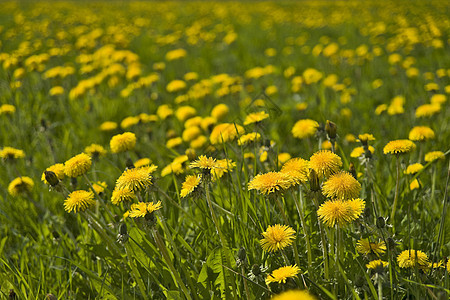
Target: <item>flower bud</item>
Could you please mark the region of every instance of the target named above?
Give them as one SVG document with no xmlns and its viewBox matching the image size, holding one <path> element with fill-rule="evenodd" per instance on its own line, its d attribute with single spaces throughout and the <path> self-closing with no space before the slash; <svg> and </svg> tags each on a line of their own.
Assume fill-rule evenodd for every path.
<svg viewBox="0 0 450 300">
<path fill-rule="evenodd" d="M 44 175 L 47 182 L 53 187 L 57 186 L 59 184 L 59 180 L 56 174 L 52 171 L 44 171 Z"/>
<path fill-rule="evenodd" d="M 309 176 L 310 190 L 314 192 L 320 191 L 320 187 L 319 178 L 316 172 L 312 169 L 311 168 Z"/>
<path fill-rule="evenodd" d="M 377 227 L 381 229 L 385 227 L 385 220 L 384 218 L 380 216 L 379 218 L 378 216 L 376 223 Z"/>
<path fill-rule="evenodd" d="M 328 138 L 332 140 L 336 139 L 337 133 L 337 125 L 334 123 L 328 120 L 326 121 L 325 130 L 328 136 Z"/>
</svg>

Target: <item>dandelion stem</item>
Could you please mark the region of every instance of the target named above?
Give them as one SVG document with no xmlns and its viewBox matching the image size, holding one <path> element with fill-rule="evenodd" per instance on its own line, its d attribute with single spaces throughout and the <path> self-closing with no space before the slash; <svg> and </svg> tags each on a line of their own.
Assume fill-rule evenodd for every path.
<svg viewBox="0 0 450 300">
<path fill-rule="evenodd" d="M 186 299 L 190 300 L 192 299 L 189 294 L 189 293 L 180 276 L 174 267 L 172 263 L 166 247 L 163 241 L 156 228 L 152 228 L 151 232 L 156 243 L 164 259 L 172 274 L 175 278 L 179 287 L 180 287 L 184 294 L 186 298 Z"/>
<path fill-rule="evenodd" d="M 294 200 L 295 205 L 299 215 L 301 221 L 301 225 L 303 229 L 305 239 L 307 248 L 308 268 L 308 269 L 311 267 L 312 263 L 312 250 L 310 238 L 308 228 L 304 218 L 302 210 L 303 206 L 303 195 L 301 187 L 299 190 L 299 195 L 300 195 L 299 199 L 301 207 L 300 207 L 298 202 Z"/>
<path fill-rule="evenodd" d="M 317 215 L 317 217 L 320 234 L 321 237 L 322 251 L 324 263 L 324 279 L 327 280 L 329 279 L 329 258 L 327 248 L 327 241 L 325 233 L 322 222 L 319 219 Z M 313 198 L 316 208 L 317 209 L 319 208 L 319 204 L 318 202 L 317 195 L 316 194 Z"/>
<path fill-rule="evenodd" d="M 447 212 L 448 208 L 448 203 L 447 199 L 448 195 L 448 189 L 450 174 L 450 161 L 449 164 L 446 182 L 446 186 L 443 199 L 443 206 L 441 218 L 436 245 L 436 247 L 434 251 L 434 256 L 437 262 L 439 261 L 439 257 L 440 245 L 445 225 Z"/>
<path fill-rule="evenodd" d="M 381 300 L 383 299 L 382 285 L 382 281 L 381 277 L 377 272 L 376 277 L 378 292 L 378 299 Z"/>
<path fill-rule="evenodd" d="M 243 278 L 244 288 L 246 293 L 247 299 L 251 299 L 250 293 L 248 288 L 246 276 L 245 278 L 245 271 L 244 266 L 241 266 L 241 273 Z"/>
<path fill-rule="evenodd" d="M 397 153 L 396 160 L 396 183 L 394 199 L 393 206 L 392 205 L 391 220 L 391 221 L 394 226 L 395 222 L 394 218 L 395 216 L 398 199 L 399 186 L 400 172 L 400 163 L 399 156 Z"/>
</svg>

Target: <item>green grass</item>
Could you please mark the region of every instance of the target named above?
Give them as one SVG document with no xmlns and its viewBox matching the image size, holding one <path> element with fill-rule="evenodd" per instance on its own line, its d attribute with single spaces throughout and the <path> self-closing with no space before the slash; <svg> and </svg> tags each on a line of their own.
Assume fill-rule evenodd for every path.
<svg viewBox="0 0 450 300">
<path fill-rule="evenodd" d="M 0 148 L 8 146 L 25 151 L 25 158 L 1 161 L 0 186 L 0 293 L 5 299 L 12 290 L 21 299 L 42 299 L 49 293 L 61 299 L 266 299 L 286 289 L 307 289 L 319 299 L 448 299 L 450 286 L 447 263 L 450 252 L 450 223 L 447 204 L 449 139 L 450 43 L 449 6 L 439 1 L 387 2 L 288 1 L 284 2 L 143 2 L 115 3 L 97 2 L 78 4 L 71 2 L 3 3 L 0 15 L 0 105 L 9 104 L 17 109 L 11 115 L 0 110 Z M 337 150 L 346 171 L 353 163 L 366 207 L 359 218 L 343 228 L 327 228 L 317 217 L 317 208 L 327 199 L 319 192 L 313 192 L 309 182 L 266 196 L 248 188 L 248 184 L 256 175 L 280 170 L 282 153 L 308 160 L 328 137 L 323 127 L 328 119 L 337 125 Z M 184 162 L 180 174 L 160 175 L 163 169 L 192 146 L 188 140 L 169 150 L 166 141 L 183 135 L 185 120 L 176 116 L 178 108 L 188 105 L 196 108 L 196 116 L 206 118 L 218 103 L 226 103 L 230 112 L 216 123 L 232 123 L 243 126 L 247 114 L 264 110 L 270 116 L 258 124 L 244 126 L 246 133 L 259 132 L 262 140 L 241 147 L 236 140 L 210 146 L 211 128 L 200 128 L 207 142 L 196 148 L 193 160 L 202 154 L 216 159 L 231 159 L 237 166 L 210 184 L 204 181 L 193 197 L 180 198 L 180 191 L 186 176 L 201 172 Z M 110 200 L 117 180 L 129 163 L 145 157 L 158 167 L 152 178 L 152 185 L 138 196 L 146 202 L 162 201 L 162 209 L 144 218 L 123 218 L 131 203 L 113 205 Z M 43 171 L 51 165 L 67 161 L 93 143 L 103 146 L 109 152 L 95 161 L 85 177 L 60 182 L 68 190 L 59 192 L 40 181 Z M 395 155 L 382 153 L 388 141 L 407 138 L 413 126 L 429 126 L 436 138 L 418 143 L 414 152 L 399 156 L 399 181 Z M 88 190 L 91 182 L 104 181 L 109 185 L 96 199 L 96 205 L 80 213 L 66 213 L 63 205 L 68 193 L 80 189 Z M 277 253 L 263 252 L 259 241 L 269 225 L 288 224 L 297 232 L 294 244 Z M 378 274 L 365 266 L 377 256 L 365 255 L 356 252 L 356 242 L 363 238 L 385 242 L 389 249 L 379 257 L 390 264 Z M 442 267 L 426 269 L 400 267 L 396 257 L 408 248 L 423 251 L 432 263 L 442 262 Z M 361 143 L 349 141 L 347 134 L 373 133 L 375 150 L 371 158 L 352 158 L 349 153 Z M 124 153 L 110 153 L 110 138 L 127 130 L 136 134 L 136 147 Z M 163 103 L 175 110 L 173 115 L 121 129 L 120 121 L 143 113 L 155 116 Z M 266 284 L 265 279 L 274 269 L 296 263 L 301 272 L 285 284 Z M 314 136 L 296 140 L 290 130 L 299 119 L 313 119 L 321 125 Z M 15 196 L 7 191 L 12 179 L 26 175 L 35 181 L 32 190 Z M 416 108 L 431 102 L 435 94 L 448 97 L 433 116 L 417 117 Z M 405 97 L 402 114 L 374 113 L 379 104 L 389 105 L 395 96 Z M 167 83 L 195 71 L 199 78 L 188 82 L 185 90 L 167 92 Z M 46 72 L 57 66 L 73 67 L 74 73 L 47 79 Z M 311 67 L 323 75 L 318 81 L 307 85 L 303 71 Z M 416 175 L 404 175 L 407 165 L 421 161 L 425 168 Z M 430 151 L 444 151 L 444 158 L 427 164 L 423 157 Z M 165 57 L 168 51 L 185 48 L 187 56 L 171 61 Z M 104 121 L 118 122 L 119 128 L 103 132 L 99 127 Z M 137 85 L 139 79 L 154 73 L 159 77 L 154 83 Z M 259 67 L 267 69 L 273 71 L 250 78 L 247 71 Z M 398 202 L 394 218 L 390 218 L 397 184 Z M 62 95 L 50 95 L 50 88 L 57 86 L 65 88 Z M 409 185 L 414 178 L 420 179 L 420 188 L 411 191 Z M 89 85 L 77 97 L 72 96 L 81 83 Z M 295 76 L 303 82 L 297 90 L 292 82 Z M 126 76 L 136 67 L 141 73 L 136 76 Z M 327 52 L 334 42 L 338 47 L 335 53 Z M 338 81 L 326 85 L 333 73 Z M 44 53 L 44 61 L 31 63 Z M 373 85 L 378 78 L 383 82 L 378 88 Z M 278 88 L 276 93 L 268 93 L 270 86 Z M 323 245 L 329 262 L 325 267 Z M 120 94 L 134 86 L 129 95 Z"/>
</svg>

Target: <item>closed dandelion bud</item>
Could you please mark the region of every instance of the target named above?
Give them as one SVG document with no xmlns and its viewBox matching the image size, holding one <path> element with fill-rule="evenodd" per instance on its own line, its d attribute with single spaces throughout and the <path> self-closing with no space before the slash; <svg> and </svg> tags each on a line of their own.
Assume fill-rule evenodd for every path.
<svg viewBox="0 0 450 300">
<path fill-rule="evenodd" d="M 117 241 L 120 243 L 126 243 L 128 241 L 129 237 L 126 224 L 124 223 L 122 223 L 119 228 L 119 233 L 117 237 Z"/>
<path fill-rule="evenodd" d="M 349 168 L 349 173 L 356 179 L 357 179 L 357 175 L 355 167 L 356 166 L 352 163 L 350 163 Z"/>
<path fill-rule="evenodd" d="M 247 260 L 246 251 L 244 247 L 241 247 L 238 252 L 237 256 L 237 260 L 236 262 L 238 266 L 246 266 L 247 264 Z"/>
<path fill-rule="evenodd" d="M 383 229 L 385 226 L 385 219 L 382 217 L 378 217 L 376 223 L 376 224 L 378 228 Z"/>
<path fill-rule="evenodd" d="M 75 190 L 77 186 L 77 181 L 76 177 L 71 177 L 71 184 L 73 189 Z"/>
<path fill-rule="evenodd" d="M 144 216 L 145 221 L 147 222 L 146 225 L 150 228 L 151 228 L 156 224 L 157 220 L 153 212 L 151 213 L 149 213 Z"/>
<path fill-rule="evenodd" d="M 188 148 L 185 152 L 185 153 L 187 156 L 189 160 L 190 161 L 196 160 L 195 159 L 197 156 L 195 150 L 191 148 Z"/>
<path fill-rule="evenodd" d="M 59 240 L 60 236 L 58 232 L 57 231 L 53 231 L 52 233 L 53 237 L 55 240 Z"/>
<path fill-rule="evenodd" d="M 252 273 L 256 276 L 260 275 L 261 274 L 261 270 L 259 266 L 260 265 L 254 264 L 252 267 Z"/>
<path fill-rule="evenodd" d="M 325 130 L 328 136 L 328 138 L 332 140 L 336 139 L 337 133 L 337 125 L 334 123 L 328 120 L 326 121 Z"/>
<path fill-rule="evenodd" d="M 46 181 L 53 187 L 57 186 L 59 184 L 59 180 L 57 176 L 54 172 L 50 171 L 44 171 Z"/>
<path fill-rule="evenodd" d="M 135 168 L 133 161 L 129 158 L 128 158 L 126 162 L 126 167 L 127 169 L 131 169 Z"/>
<path fill-rule="evenodd" d="M 320 191 L 320 187 L 319 178 L 317 174 L 314 170 L 311 169 L 309 176 L 310 190 L 314 192 Z"/>
<path fill-rule="evenodd" d="M 390 236 L 387 240 L 387 244 L 390 250 L 395 250 L 393 249 L 395 248 L 397 244 Z"/>
</svg>

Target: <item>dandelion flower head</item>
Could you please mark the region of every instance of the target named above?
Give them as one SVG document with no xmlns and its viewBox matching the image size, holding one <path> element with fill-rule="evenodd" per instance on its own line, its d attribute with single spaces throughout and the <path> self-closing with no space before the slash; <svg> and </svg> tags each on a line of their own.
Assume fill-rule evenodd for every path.
<svg viewBox="0 0 450 300">
<path fill-rule="evenodd" d="M 64 169 L 65 175 L 69 176 L 70 177 L 76 177 L 80 176 L 84 174 L 90 169 L 92 164 L 91 157 L 85 153 L 81 153 L 71 158 L 64 163 L 65 168 Z"/>
<path fill-rule="evenodd" d="M 281 267 L 275 270 L 270 274 L 267 276 L 266 280 L 266 284 L 268 285 L 273 282 L 284 283 L 286 283 L 287 278 L 294 278 L 300 271 L 299 267 L 296 265 L 287 266 Z"/>
<path fill-rule="evenodd" d="M 423 252 L 419 250 L 404 250 L 398 255 L 397 260 L 398 263 L 401 268 L 413 268 L 416 266 L 421 269 L 425 269 L 428 268 L 429 264 L 428 256 Z"/>
<path fill-rule="evenodd" d="M 64 174 L 65 169 L 64 165 L 60 163 L 56 164 L 55 164 L 45 169 L 47 170 L 44 171 L 50 171 L 54 173 L 58 179 L 59 180 L 63 180 L 65 176 L 65 172 Z M 45 172 L 43 172 L 41 178 L 41 179 L 45 184 L 49 184 L 46 179 L 45 176 Z"/>
<path fill-rule="evenodd" d="M 261 245 L 264 251 L 271 252 L 281 250 L 292 244 L 293 240 L 295 237 L 295 231 L 290 227 L 286 225 L 282 225 L 276 224 L 276 225 L 268 227 L 266 231 L 261 234 L 265 237 L 260 240 Z"/>
<path fill-rule="evenodd" d="M 193 193 L 196 188 L 200 185 L 202 176 L 199 174 L 197 175 L 188 175 L 182 185 L 182 190 L 181 188 L 180 196 L 183 198 Z"/>
<path fill-rule="evenodd" d="M 104 148 L 103 146 L 96 144 L 91 144 L 85 148 L 84 152 L 92 157 L 97 157 L 104 156 L 107 152 Z"/>
<path fill-rule="evenodd" d="M 291 131 L 294 137 L 301 139 L 314 135 L 316 133 L 318 126 L 319 128 L 319 123 L 313 120 L 309 119 L 303 119 L 298 121 L 297 121 L 294 125 Z"/>
<path fill-rule="evenodd" d="M 135 195 L 134 191 L 129 188 L 125 188 L 119 189 L 117 187 L 113 190 L 112 194 L 111 201 L 114 205 L 118 205 L 122 202 L 127 201 L 131 201 L 133 198 L 134 200 Z"/>
<path fill-rule="evenodd" d="M 425 154 L 425 160 L 426 162 L 430 162 L 434 161 L 438 159 L 443 159 L 445 158 L 445 154 L 441 151 L 432 151 Z"/>
<path fill-rule="evenodd" d="M 11 147 L 4 147 L 0 152 L 0 158 L 5 159 L 3 160 L 14 159 L 24 158 L 25 156 L 25 154 L 23 150 L 18 149 Z"/>
<path fill-rule="evenodd" d="M 265 119 L 269 117 L 269 116 L 270 115 L 263 111 L 258 112 L 252 113 L 251 113 L 247 115 L 244 121 L 244 125 L 248 125 L 260 122 Z"/>
<path fill-rule="evenodd" d="M 355 212 L 351 206 L 350 207 L 349 201 L 339 200 L 328 200 L 322 204 L 319 208 L 317 212 L 319 218 L 329 227 L 333 227 L 336 225 L 343 226 L 360 217 Z"/>
<path fill-rule="evenodd" d="M 289 175 L 279 172 L 268 172 L 268 173 L 256 175 L 248 184 L 248 190 L 254 189 L 265 195 L 276 192 L 288 189 L 292 184 L 293 182 Z"/>
<path fill-rule="evenodd" d="M 319 176 L 319 177 L 323 176 L 327 177 L 331 174 L 336 173 L 342 165 L 342 161 L 340 157 L 332 152 L 328 150 L 320 150 L 312 155 L 310 158 L 310 168 L 314 170 Z"/>
<path fill-rule="evenodd" d="M 142 167 L 138 168 L 131 168 L 124 171 L 121 176 L 117 179 L 116 184 L 116 188 L 121 189 L 127 188 L 133 191 L 144 190 L 152 184 L 152 176 L 149 174 L 151 173 L 149 167 Z"/>
<path fill-rule="evenodd" d="M 213 129 L 210 135 L 210 141 L 213 145 L 225 143 L 233 140 L 240 135 L 242 135 L 245 131 L 243 127 L 239 125 L 232 123 L 221 123 L 223 124 L 216 125 Z"/>
<path fill-rule="evenodd" d="M 420 171 L 424 168 L 422 164 L 420 163 L 415 163 L 410 165 L 409 165 L 404 173 L 407 174 L 415 174 Z"/>
<path fill-rule="evenodd" d="M 377 255 L 378 256 L 385 253 L 386 249 L 386 245 L 383 241 L 379 242 L 370 242 L 367 238 L 365 239 L 361 239 L 357 242 L 356 246 L 356 250 L 360 253 L 366 255 L 370 254 L 372 253 Z"/>
<path fill-rule="evenodd" d="M 306 182 L 308 180 L 309 168 L 309 163 L 308 161 L 301 158 L 293 158 L 289 160 L 281 167 L 280 173 L 283 173 L 290 176 L 294 181 L 297 185 L 298 184 L 302 182 Z"/>
<path fill-rule="evenodd" d="M 124 132 L 126 133 L 116 135 L 111 138 L 110 143 L 110 147 L 112 152 L 114 153 L 118 153 L 123 152 L 134 149 L 136 142 L 136 137 L 134 133 L 128 132 Z"/>
<path fill-rule="evenodd" d="M 322 191 L 324 195 L 330 198 L 337 199 L 342 199 L 344 200 L 358 197 L 361 190 L 361 186 L 359 182 L 349 173 L 345 171 L 340 172 L 330 176 L 327 181 L 323 185 Z"/>
<path fill-rule="evenodd" d="M 84 211 L 95 204 L 94 195 L 91 191 L 79 190 L 78 190 L 69 194 L 67 199 L 64 202 L 64 209 L 68 212 L 72 212 L 72 211 L 76 213 L 79 211 Z"/>
<path fill-rule="evenodd" d="M 33 189 L 34 185 L 33 181 L 30 177 L 24 176 L 21 177 L 15 178 L 16 179 L 12 180 L 8 186 L 8 193 L 13 196 L 16 197 L 20 195 L 21 194 L 29 192 Z"/>
<path fill-rule="evenodd" d="M 434 131 L 430 128 L 426 126 L 415 126 L 417 127 L 413 127 L 409 133 L 409 140 L 416 141 L 422 141 L 430 139 L 434 139 L 435 135 Z"/>
<path fill-rule="evenodd" d="M 367 268 L 370 269 L 374 270 L 378 268 L 383 267 L 383 268 L 387 266 L 389 262 L 383 261 L 380 259 L 377 260 L 373 260 L 371 261 L 367 264 L 366 265 Z"/>
<path fill-rule="evenodd" d="M 162 207 L 161 205 L 161 201 L 156 202 L 158 203 L 152 203 L 154 202 L 148 203 L 141 202 L 130 205 L 132 206 L 129 212 L 129 217 L 134 218 L 140 217 L 144 217 L 148 214 L 150 214 L 158 210 Z"/>
<path fill-rule="evenodd" d="M 272 297 L 271 300 L 316 300 L 316 298 L 305 290 L 288 290 Z"/>
<path fill-rule="evenodd" d="M 383 149 L 384 154 L 399 154 L 408 153 L 412 151 L 416 148 L 416 146 L 412 141 L 405 139 L 401 139 L 399 140 L 395 140 L 388 142 L 384 148 Z"/>
</svg>

